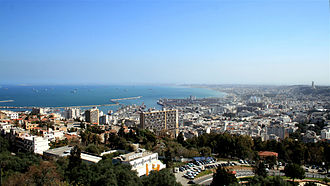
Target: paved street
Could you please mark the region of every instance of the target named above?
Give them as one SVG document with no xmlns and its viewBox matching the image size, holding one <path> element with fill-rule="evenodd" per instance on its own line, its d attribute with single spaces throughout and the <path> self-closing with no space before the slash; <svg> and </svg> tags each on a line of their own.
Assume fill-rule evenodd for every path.
<svg viewBox="0 0 330 186">
<path fill-rule="evenodd" d="M 207 175 L 200 178 L 194 179 L 194 181 L 196 184 L 205 185 L 210 185 L 212 181 L 213 177 L 213 174 L 209 174 L 211 175 Z M 236 176 L 237 178 L 244 177 L 254 176 L 254 174 L 252 170 L 244 169 L 234 169 L 236 172 Z M 182 177 L 186 171 L 182 172 L 180 172 L 175 174 L 177 181 L 178 181 L 183 185 L 189 185 L 188 183 L 190 180 L 183 177 Z M 307 172 L 305 173 L 307 178 L 325 178 L 325 175 L 323 175 L 313 172 Z M 280 170 L 270 170 L 268 174 L 270 176 L 285 176 L 285 174 L 284 173 L 279 171 Z M 225 162 L 223 162 L 217 162 L 215 163 L 212 164 L 223 163 Z M 202 166 L 197 166 L 200 167 Z"/>
</svg>

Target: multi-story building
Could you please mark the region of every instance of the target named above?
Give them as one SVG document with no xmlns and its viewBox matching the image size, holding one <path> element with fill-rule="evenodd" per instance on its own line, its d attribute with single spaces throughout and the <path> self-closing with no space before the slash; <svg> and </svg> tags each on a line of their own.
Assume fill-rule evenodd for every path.
<svg viewBox="0 0 330 186">
<path fill-rule="evenodd" d="M 159 111 L 143 112 L 140 115 L 140 125 L 143 129 L 147 129 L 151 130 L 157 134 L 159 134 L 163 132 L 168 133 L 176 137 L 178 134 L 178 110 L 166 110 L 164 109 L 163 111 Z"/>
<path fill-rule="evenodd" d="M 270 135 L 272 134 L 280 138 L 281 139 L 285 139 L 283 138 L 289 137 L 289 133 L 286 130 L 284 126 L 276 125 L 271 126 L 267 127 L 267 134 Z"/>
<path fill-rule="evenodd" d="M 37 128 L 39 124 L 35 123 L 27 122 L 29 121 L 24 121 L 24 125 L 26 130 L 31 130 L 36 128 L 36 126 Z"/>
<path fill-rule="evenodd" d="M 40 115 L 46 114 L 47 110 L 46 108 L 33 108 L 31 112 L 31 114 L 37 115 L 38 114 L 42 114 Z"/>
<path fill-rule="evenodd" d="M 108 115 L 102 115 L 104 116 L 100 116 L 99 121 L 100 124 L 109 124 L 110 122 L 110 116 Z"/>
<path fill-rule="evenodd" d="M 19 118 L 19 114 L 16 112 L 11 112 L 9 113 L 10 119 L 18 119 Z"/>
<path fill-rule="evenodd" d="M 76 119 L 80 117 L 80 109 L 78 108 L 66 108 L 64 112 L 64 117 L 67 119 Z"/>
<path fill-rule="evenodd" d="M 17 147 L 26 151 L 32 152 L 37 154 L 41 154 L 42 155 L 44 150 L 45 151 L 48 150 L 50 148 L 49 144 L 49 140 L 46 138 L 41 137 L 37 136 L 28 136 L 24 137 L 17 137 L 16 140 L 16 145 Z"/>
<path fill-rule="evenodd" d="M 85 113 L 85 118 L 86 122 L 88 122 L 94 124 L 99 124 L 99 110 L 96 108 L 92 108 L 94 109 L 86 110 Z"/>
<path fill-rule="evenodd" d="M 144 150 L 146 149 L 142 149 L 138 148 L 136 152 L 132 152 L 127 154 L 121 155 L 113 159 L 118 160 L 123 164 L 131 165 L 132 169 L 133 170 L 137 171 L 138 175 L 138 176 L 147 175 L 150 171 L 154 170 L 158 171 L 164 168 L 166 168 L 166 165 L 161 162 L 158 158 L 158 153 L 149 152 Z"/>
<path fill-rule="evenodd" d="M 0 111 L 0 119 L 6 119 L 7 117 L 7 115 L 3 112 Z"/>
<path fill-rule="evenodd" d="M 19 114 L 17 112 L 9 111 L 3 111 L 1 112 L 0 113 L 0 119 L 7 119 L 5 118 L 9 119 L 14 120 L 12 119 L 17 119 L 19 118 Z"/>
<path fill-rule="evenodd" d="M 330 140 L 330 128 L 326 128 L 326 129 L 321 130 L 321 139 Z"/>
</svg>

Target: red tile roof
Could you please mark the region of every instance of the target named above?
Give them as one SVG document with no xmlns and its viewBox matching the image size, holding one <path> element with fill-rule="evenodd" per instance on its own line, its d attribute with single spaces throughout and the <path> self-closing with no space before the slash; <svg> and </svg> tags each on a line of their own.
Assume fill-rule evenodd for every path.
<svg viewBox="0 0 330 186">
<path fill-rule="evenodd" d="M 278 157 L 278 153 L 269 151 L 261 151 L 257 154 L 261 157 L 274 156 Z"/>
</svg>

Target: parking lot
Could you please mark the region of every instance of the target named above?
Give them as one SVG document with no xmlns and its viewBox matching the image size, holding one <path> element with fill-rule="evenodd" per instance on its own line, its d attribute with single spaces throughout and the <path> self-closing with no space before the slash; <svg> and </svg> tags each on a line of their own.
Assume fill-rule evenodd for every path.
<svg viewBox="0 0 330 186">
<path fill-rule="evenodd" d="M 193 162 L 188 163 L 185 165 L 180 167 L 179 170 L 180 172 L 184 172 L 183 177 L 185 177 L 187 179 L 193 180 L 199 173 L 206 169 L 210 169 L 215 168 L 219 165 L 215 163 L 217 162 L 214 160 L 216 159 L 210 158 L 206 160 L 204 160 Z"/>
<path fill-rule="evenodd" d="M 207 170 L 216 169 L 219 167 L 225 167 L 232 168 L 236 166 L 244 165 L 248 165 L 243 162 L 242 164 L 236 161 L 229 162 L 223 161 L 217 161 L 216 163 L 215 159 L 208 159 L 210 160 L 205 160 L 187 163 L 186 165 L 179 167 L 179 172 L 175 174 L 177 181 L 184 185 L 188 185 L 188 182 L 192 184 L 194 180 L 195 181 L 196 176 L 204 170 Z M 242 170 L 244 171 L 239 170 L 238 173 L 241 175 L 249 175 L 253 172 L 250 170 Z M 208 176 L 212 176 L 212 174 Z"/>
</svg>

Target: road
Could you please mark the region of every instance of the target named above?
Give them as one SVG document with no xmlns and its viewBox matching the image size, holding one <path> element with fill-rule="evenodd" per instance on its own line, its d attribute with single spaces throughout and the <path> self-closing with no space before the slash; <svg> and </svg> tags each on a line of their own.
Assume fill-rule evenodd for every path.
<svg viewBox="0 0 330 186">
<path fill-rule="evenodd" d="M 206 185 L 210 185 L 213 179 L 213 175 L 209 175 L 207 176 L 206 176 L 202 178 L 195 181 L 196 184 Z M 252 170 L 235 170 L 236 172 L 236 176 L 237 178 L 241 177 L 254 176 L 254 172 L 253 174 Z"/>
<path fill-rule="evenodd" d="M 204 176 L 200 178 L 196 179 L 194 179 L 194 181 L 196 184 L 205 185 L 210 185 L 213 179 L 213 174 L 209 174 L 211 175 Z M 236 172 L 236 176 L 237 178 L 244 177 L 255 176 L 251 168 L 250 170 L 244 169 L 234 169 Z M 186 171 L 182 172 L 180 172 L 175 174 L 176 177 L 178 182 L 185 186 L 190 184 L 187 184 L 190 180 L 183 177 L 182 177 Z M 325 175 L 317 174 L 319 173 L 309 172 L 305 172 L 306 178 L 325 178 Z M 279 171 L 280 170 L 270 170 L 268 174 L 270 176 L 285 176 L 285 174 L 284 173 Z M 215 163 L 212 164 L 221 163 L 225 163 L 223 162 L 217 162 Z"/>
</svg>

